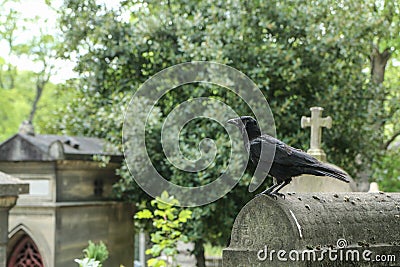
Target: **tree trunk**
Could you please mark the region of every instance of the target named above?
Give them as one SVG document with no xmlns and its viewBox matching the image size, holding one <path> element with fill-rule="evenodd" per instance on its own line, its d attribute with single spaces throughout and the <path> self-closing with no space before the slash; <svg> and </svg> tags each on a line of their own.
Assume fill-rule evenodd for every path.
<svg viewBox="0 0 400 267">
<path fill-rule="evenodd" d="M 381 54 L 377 45 L 375 45 L 372 50 L 370 57 L 371 79 L 374 86 L 380 87 L 384 80 L 385 69 L 388 61 L 391 55 L 390 48 L 386 48 Z M 359 180 L 358 189 L 362 191 L 368 191 L 370 179 L 372 175 L 372 170 L 370 164 L 363 163 L 364 167 L 362 171 L 358 174 Z M 379 131 L 381 130 L 383 125 L 376 123 L 373 127 L 374 130 Z M 376 113 L 374 110 L 370 110 L 371 115 Z M 383 109 L 383 103 L 378 107 Z"/>
<path fill-rule="evenodd" d="M 9 62 L 8 64 L 0 65 L 0 67 L 1 67 L 5 66 L 6 68 L 1 74 L 1 82 L 0 84 L 1 88 L 6 89 L 14 89 L 15 85 L 15 79 L 17 72 L 17 68 L 11 64 Z"/>
<path fill-rule="evenodd" d="M 29 118 L 28 122 L 33 123 L 34 116 L 36 112 L 37 108 L 37 105 L 41 97 L 44 87 L 45 84 L 43 83 L 38 83 L 36 87 L 36 94 L 32 107 Z"/>
<path fill-rule="evenodd" d="M 49 81 L 50 80 L 51 70 L 54 67 L 50 67 L 50 68 L 47 73 L 46 71 L 47 69 L 47 65 L 45 61 L 44 63 L 43 70 L 38 75 L 36 81 L 36 94 L 32 107 L 28 121 L 32 124 L 33 124 L 34 115 L 35 115 L 37 109 L 37 105 L 42 95 L 44 89 L 46 85 Z"/>
<path fill-rule="evenodd" d="M 195 243 L 194 254 L 196 258 L 197 263 L 196 266 L 199 267 L 206 267 L 205 263 L 204 244 L 203 240 L 196 240 Z"/>
<path fill-rule="evenodd" d="M 385 69 L 388 61 L 392 53 L 390 52 L 390 48 L 386 48 L 381 54 L 377 46 L 374 46 L 372 52 L 370 56 L 371 68 L 371 77 L 373 82 L 378 85 L 383 83 L 384 79 Z"/>
</svg>

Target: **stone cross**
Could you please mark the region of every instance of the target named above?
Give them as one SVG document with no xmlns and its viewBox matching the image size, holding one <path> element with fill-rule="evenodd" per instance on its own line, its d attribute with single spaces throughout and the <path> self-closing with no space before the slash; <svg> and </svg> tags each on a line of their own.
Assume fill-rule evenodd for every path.
<svg viewBox="0 0 400 267">
<path fill-rule="evenodd" d="M 312 107 L 310 109 L 311 113 L 311 117 L 307 117 L 303 116 L 301 119 L 301 127 L 303 128 L 307 127 L 311 127 L 311 131 L 310 148 L 307 152 L 318 159 L 326 162 L 326 155 L 322 149 L 321 146 L 322 127 L 331 128 L 332 124 L 332 119 L 330 116 L 322 118 L 323 107 Z"/>
</svg>

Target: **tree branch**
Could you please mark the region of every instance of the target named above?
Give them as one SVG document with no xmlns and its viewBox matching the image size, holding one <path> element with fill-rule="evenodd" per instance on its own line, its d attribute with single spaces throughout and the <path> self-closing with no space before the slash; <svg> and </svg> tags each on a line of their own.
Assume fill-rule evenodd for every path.
<svg viewBox="0 0 400 267">
<path fill-rule="evenodd" d="M 385 150 L 387 150 L 391 143 L 399 136 L 400 136 L 400 130 L 394 133 L 394 134 L 389 140 L 385 142 L 383 147 L 384 147 Z"/>
</svg>

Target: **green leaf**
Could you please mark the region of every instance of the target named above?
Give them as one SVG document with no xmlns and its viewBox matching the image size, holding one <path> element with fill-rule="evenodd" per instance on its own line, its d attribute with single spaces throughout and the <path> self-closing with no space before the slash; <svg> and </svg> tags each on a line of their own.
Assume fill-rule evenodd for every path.
<svg viewBox="0 0 400 267">
<path fill-rule="evenodd" d="M 160 216 L 164 218 L 166 216 L 166 212 L 162 210 L 155 210 L 154 213 L 154 215 Z"/>
<path fill-rule="evenodd" d="M 179 214 L 179 221 L 182 222 L 187 222 L 187 220 L 191 218 L 192 214 L 193 213 L 189 210 L 182 210 Z"/>
<path fill-rule="evenodd" d="M 141 211 L 140 211 L 136 213 L 135 218 L 140 219 L 149 219 L 153 218 L 153 214 L 148 210 L 146 209 Z"/>
<path fill-rule="evenodd" d="M 165 261 L 164 260 L 156 259 L 150 259 L 147 261 L 147 265 L 150 267 L 166 267 L 167 265 Z"/>
<path fill-rule="evenodd" d="M 162 232 L 158 231 L 156 232 L 151 234 L 151 240 L 152 242 L 157 244 L 161 242 L 162 241 L 164 237 L 162 236 Z"/>
<path fill-rule="evenodd" d="M 171 248 L 166 248 L 162 251 L 164 252 L 166 256 L 171 256 L 177 254 L 177 249 Z"/>
</svg>

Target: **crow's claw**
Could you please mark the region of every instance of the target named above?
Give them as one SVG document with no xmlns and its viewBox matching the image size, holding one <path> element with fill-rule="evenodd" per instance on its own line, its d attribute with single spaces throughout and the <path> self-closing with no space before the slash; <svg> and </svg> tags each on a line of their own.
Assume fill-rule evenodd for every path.
<svg viewBox="0 0 400 267">
<path fill-rule="evenodd" d="M 282 199 L 285 199 L 285 194 L 277 192 L 275 192 L 271 194 L 284 198 Z"/>
<path fill-rule="evenodd" d="M 268 194 L 267 195 L 276 199 L 274 200 L 277 200 L 279 196 L 280 197 L 282 198 L 285 199 L 285 195 L 281 193 L 276 192 L 272 192 Z"/>
<path fill-rule="evenodd" d="M 279 198 L 277 197 L 281 197 L 281 198 L 285 199 L 285 195 L 281 193 L 275 192 L 262 192 L 256 195 L 257 196 L 264 195 L 274 198 L 276 200 Z"/>
</svg>

